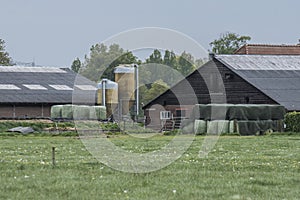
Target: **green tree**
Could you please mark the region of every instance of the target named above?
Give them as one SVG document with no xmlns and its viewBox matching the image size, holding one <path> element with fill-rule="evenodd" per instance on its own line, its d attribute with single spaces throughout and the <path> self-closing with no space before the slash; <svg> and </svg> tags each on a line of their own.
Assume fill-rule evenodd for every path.
<svg viewBox="0 0 300 200">
<path fill-rule="evenodd" d="M 85 61 L 82 65 L 82 67 L 81 74 L 90 79 L 90 80 L 97 81 L 101 80 L 101 78 L 107 78 L 111 80 L 114 80 L 114 75 L 113 71 L 115 67 L 121 64 L 131 64 L 135 63 L 139 64 L 141 62 L 137 60 L 137 58 L 131 53 L 133 52 L 123 50 L 119 45 L 115 44 L 113 44 L 108 47 L 103 44 L 95 44 L 97 45 L 93 45 L 90 49 L 90 54 L 89 56 L 85 56 Z"/>
<path fill-rule="evenodd" d="M 221 34 L 220 38 L 215 40 L 210 43 L 210 45 L 212 48 L 212 52 L 218 54 L 232 54 L 239 48 L 251 40 L 251 37 L 249 36 L 241 36 L 235 33 L 227 32 L 228 33 Z"/>
<path fill-rule="evenodd" d="M 164 55 L 163 64 L 164 64 L 175 69 L 177 68 L 177 62 L 175 53 L 172 51 L 166 50 Z"/>
<path fill-rule="evenodd" d="M 11 65 L 12 60 L 11 59 L 9 56 L 8 52 L 5 51 L 5 41 L 1 39 L 0 40 L 0 65 Z"/>
<path fill-rule="evenodd" d="M 145 92 L 145 95 L 143 99 L 142 98 L 143 102 L 143 103 L 147 104 L 149 102 L 159 95 L 166 91 L 166 90 L 170 88 L 169 87 L 163 80 L 160 79 L 156 81 L 152 84 L 150 89 Z M 143 89 L 145 89 L 144 87 Z"/>
<path fill-rule="evenodd" d="M 146 59 L 146 63 L 154 63 L 161 64 L 163 62 L 161 52 L 157 49 L 155 49 L 153 53 L 150 55 L 148 59 Z"/>
<path fill-rule="evenodd" d="M 182 73 L 181 74 L 185 76 L 189 74 L 195 70 L 196 68 L 195 64 L 194 63 L 194 59 L 192 55 L 191 54 L 184 51 L 179 57 L 178 60 L 178 71 Z"/>
<path fill-rule="evenodd" d="M 74 72 L 78 73 L 81 67 L 81 62 L 79 58 L 76 58 L 73 62 L 71 66 L 71 68 Z"/>
</svg>

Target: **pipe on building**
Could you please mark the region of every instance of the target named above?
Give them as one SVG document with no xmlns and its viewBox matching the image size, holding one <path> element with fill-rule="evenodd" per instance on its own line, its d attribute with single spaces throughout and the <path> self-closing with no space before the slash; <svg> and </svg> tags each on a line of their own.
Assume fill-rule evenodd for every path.
<svg viewBox="0 0 300 200">
<path fill-rule="evenodd" d="M 138 120 L 139 110 L 139 85 L 138 70 L 138 65 L 136 64 L 134 64 L 135 74 L 135 87 L 136 91 L 135 89 L 136 104 L 136 120 Z"/>
<path fill-rule="evenodd" d="M 106 84 L 108 79 L 102 79 L 101 83 L 102 85 L 102 105 L 105 106 L 106 106 Z"/>
</svg>

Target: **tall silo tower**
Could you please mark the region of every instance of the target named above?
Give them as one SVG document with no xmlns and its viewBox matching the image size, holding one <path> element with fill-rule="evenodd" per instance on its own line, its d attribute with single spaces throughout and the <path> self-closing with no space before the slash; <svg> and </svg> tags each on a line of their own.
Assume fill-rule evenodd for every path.
<svg viewBox="0 0 300 200">
<path fill-rule="evenodd" d="M 135 100 L 135 78 L 134 74 L 135 70 L 131 65 L 121 65 L 117 67 L 116 67 L 114 71 L 115 75 L 115 80 L 118 84 L 119 88 L 118 88 L 119 108 L 120 115 L 128 115 L 134 104 Z"/>
<path fill-rule="evenodd" d="M 118 83 L 115 82 L 107 79 L 102 79 L 97 85 L 97 104 L 106 106 L 107 113 L 107 117 L 109 117 L 117 110 L 118 104 Z"/>
</svg>

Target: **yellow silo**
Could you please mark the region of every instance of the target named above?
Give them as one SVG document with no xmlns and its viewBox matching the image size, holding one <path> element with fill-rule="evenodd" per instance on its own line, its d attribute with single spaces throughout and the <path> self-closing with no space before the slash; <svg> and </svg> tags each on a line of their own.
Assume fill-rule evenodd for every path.
<svg viewBox="0 0 300 200">
<path fill-rule="evenodd" d="M 118 89 L 119 104 L 120 114 L 122 115 L 126 115 L 130 113 L 130 110 L 134 104 L 135 100 L 135 80 L 134 67 L 130 66 L 122 65 L 117 67 L 116 67 L 114 72 L 115 74 L 115 80 L 118 84 L 119 88 Z"/>
<path fill-rule="evenodd" d="M 105 105 L 106 107 L 107 113 L 107 117 L 109 117 L 116 111 L 118 102 L 118 85 L 117 83 L 107 79 L 102 79 L 101 82 L 98 83 L 97 88 L 97 104 L 100 105 Z M 105 92 L 105 97 L 104 99 L 103 97 L 102 93 Z M 104 100 L 104 104 L 103 102 L 103 98 Z M 104 91 L 103 90 L 104 88 Z"/>
</svg>

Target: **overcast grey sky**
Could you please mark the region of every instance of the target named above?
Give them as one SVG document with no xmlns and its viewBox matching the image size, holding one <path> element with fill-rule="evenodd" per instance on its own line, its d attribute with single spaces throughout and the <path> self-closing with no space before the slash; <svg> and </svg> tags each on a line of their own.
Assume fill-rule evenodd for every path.
<svg viewBox="0 0 300 200">
<path fill-rule="evenodd" d="M 205 49 L 209 49 L 209 42 L 219 37 L 221 33 L 228 31 L 237 33 L 241 35 L 248 35 L 252 37 L 251 43 L 286 44 L 296 44 L 300 38 L 300 1 L 294 0 L 277 1 L 265 0 L 205 0 L 188 0 L 184 1 L 166 0 L 126 0 L 108 0 L 104 1 L 96 0 L 0 0 L 1 4 L 0 38 L 4 39 L 6 43 L 6 49 L 14 60 L 28 62 L 35 60 L 36 64 L 47 66 L 69 66 L 76 57 L 82 58 L 89 53 L 89 48 L 94 44 L 99 43 L 111 36 L 120 32 L 135 28 L 148 27 L 159 27 L 173 29 L 188 35 L 202 45 Z"/>
</svg>

